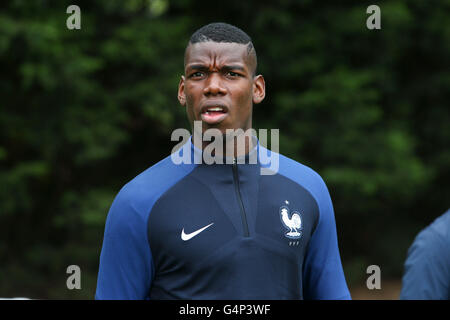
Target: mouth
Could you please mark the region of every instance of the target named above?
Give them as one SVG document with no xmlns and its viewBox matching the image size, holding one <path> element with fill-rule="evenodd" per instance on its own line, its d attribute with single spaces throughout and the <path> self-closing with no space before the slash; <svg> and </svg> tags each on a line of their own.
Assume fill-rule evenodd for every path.
<svg viewBox="0 0 450 320">
<path fill-rule="evenodd" d="M 227 117 L 228 113 L 228 109 L 225 105 L 219 104 L 209 104 L 201 108 L 201 117 L 202 121 L 206 123 L 211 125 L 220 123 L 222 121 Z"/>
</svg>

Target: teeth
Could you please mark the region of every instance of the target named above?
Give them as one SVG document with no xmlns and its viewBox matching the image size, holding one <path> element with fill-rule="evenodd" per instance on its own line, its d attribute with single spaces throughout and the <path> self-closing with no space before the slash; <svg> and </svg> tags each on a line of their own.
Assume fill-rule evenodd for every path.
<svg viewBox="0 0 450 320">
<path fill-rule="evenodd" d="M 206 111 L 208 112 L 221 111 L 222 111 L 224 110 L 220 107 L 216 107 L 214 108 L 210 108 Z"/>
</svg>

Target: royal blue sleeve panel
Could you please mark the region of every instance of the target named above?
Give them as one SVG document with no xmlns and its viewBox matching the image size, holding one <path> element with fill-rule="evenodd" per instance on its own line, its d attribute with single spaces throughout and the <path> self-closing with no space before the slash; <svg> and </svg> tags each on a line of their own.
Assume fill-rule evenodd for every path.
<svg viewBox="0 0 450 320">
<path fill-rule="evenodd" d="M 169 156 L 142 173 L 124 186 L 114 200 L 107 217 L 101 254 L 95 299 L 122 300 L 139 300 L 148 299 L 149 291 L 154 273 L 154 268 L 151 250 L 148 238 L 148 218 L 154 204 L 170 187 L 174 185 L 192 170 L 194 166 L 173 164 Z"/>
<path fill-rule="evenodd" d="M 319 209 L 319 220 L 310 241 L 305 259 L 303 273 L 303 287 L 304 299 L 317 299 L 328 300 L 351 299 L 344 275 L 338 247 L 335 219 L 332 203 L 328 190 L 323 180 L 316 172 L 309 168 L 290 159 L 280 155 L 280 173 L 292 179 L 301 185 L 310 192 L 315 199 Z"/>
<path fill-rule="evenodd" d="M 305 261 L 303 273 L 305 299 L 325 299 L 330 300 L 351 299 L 343 271 L 338 245 L 335 218 L 331 199 L 327 188 L 324 182 L 320 176 L 316 174 L 315 181 L 311 185 L 311 189 L 314 196 L 317 200 L 319 208 L 319 222 L 310 241 Z"/>
<path fill-rule="evenodd" d="M 152 260 L 146 234 L 146 216 L 134 209 L 132 203 L 132 197 L 126 185 L 119 193 L 116 197 L 109 211 L 106 223 L 97 282 L 96 299 L 146 299 L 150 287 L 153 268 Z"/>
<path fill-rule="evenodd" d="M 405 262 L 400 299 L 405 300 L 446 300 L 450 299 L 450 252 L 449 248 L 450 244 L 449 238 L 450 230 L 450 218 L 446 224 L 432 225 L 419 233 L 408 251 L 408 256 Z M 444 221 L 442 216 L 439 222 Z"/>
</svg>

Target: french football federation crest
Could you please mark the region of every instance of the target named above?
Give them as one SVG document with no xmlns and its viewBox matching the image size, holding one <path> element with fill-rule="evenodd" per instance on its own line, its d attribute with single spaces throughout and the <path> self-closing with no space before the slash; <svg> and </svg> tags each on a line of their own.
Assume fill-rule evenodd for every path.
<svg viewBox="0 0 450 320">
<path fill-rule="evenodd" d="M 291 216 L 289 207 L 285 206 L 281 206 L 280 209 L 280 218 L 283 225 L 288 231 L 285 235 L 287 238 L 292 239 L 299 239 L 303 233 L 299 232 L 302 230 L 302 218 L 300 213 L 296 211 L 292 212 Z M 290 202 L 286 201 L 284 202 L 287 204 Z"/>
</svg>

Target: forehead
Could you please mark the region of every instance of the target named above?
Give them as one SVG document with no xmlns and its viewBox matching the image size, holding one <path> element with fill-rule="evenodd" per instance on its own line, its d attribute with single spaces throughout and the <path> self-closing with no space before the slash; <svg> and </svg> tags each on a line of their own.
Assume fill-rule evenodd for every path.
<svg viewBox="0 0 450 320">
<path fill-rule="evenodd" d="M 204 42 L 198 42 L 200 43 L 191 44 L 186 48 L 185 65 L 187 66 L 192 63 L 205 63 L 209 64 L 214 62 L 219 63 L 232 63 L 249 64 L 249 57 L 246 44 L 230 43 Z"/>
</svg>

